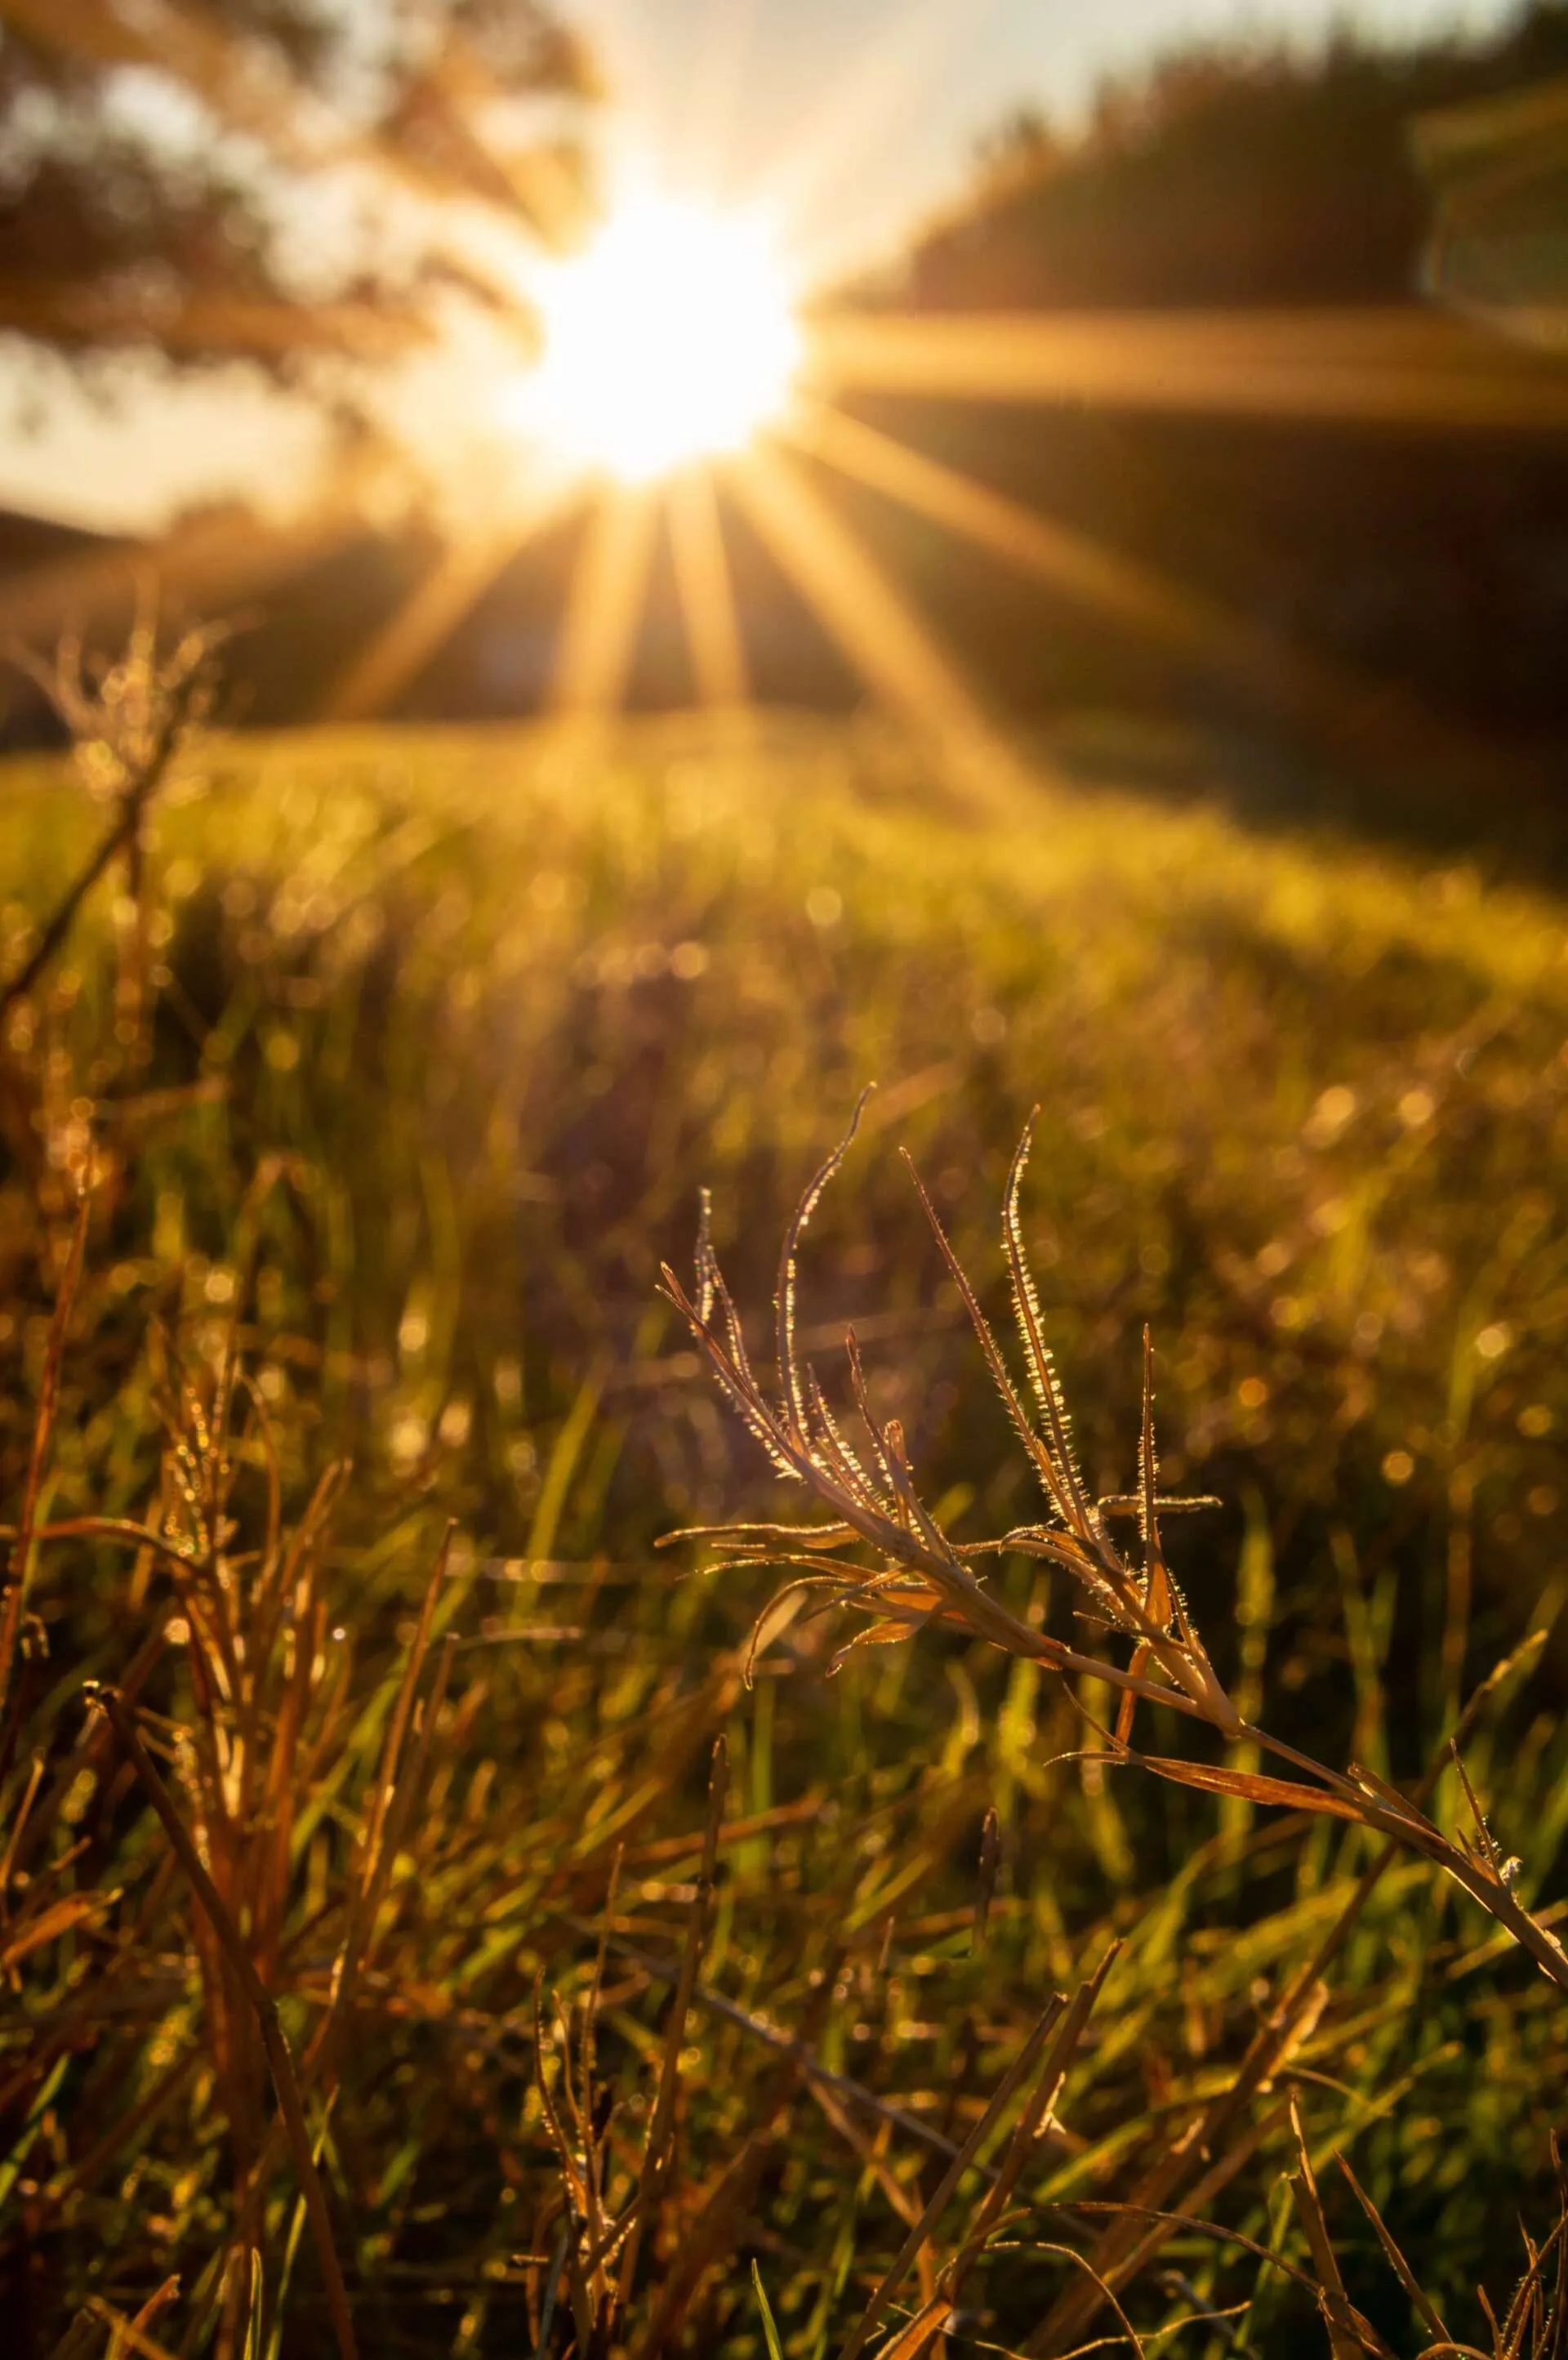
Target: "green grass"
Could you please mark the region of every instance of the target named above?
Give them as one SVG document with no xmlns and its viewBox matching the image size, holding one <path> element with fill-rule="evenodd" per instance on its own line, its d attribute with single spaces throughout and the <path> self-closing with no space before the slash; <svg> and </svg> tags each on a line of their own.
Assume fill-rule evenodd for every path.
<svg viewBox="0 0 1568 2360">
<path fill-rule="evenodd" d="M 1247 834 L 1215 806 L 1175 809 L 1102 788 L 980 825 L 948 792 L 940 769 L 873 729 L 772 725 L 744 754 L 693 725 L 649 725 L 597 747 L 501 732 L 215 740 L 192 758 L 158 815 L 151 1065 L 127 1104 L 102 896 L 0 1074 L 0 1476 L 20 1498 L 68 1220 L 62 1171 L 91 1131 L 103 1164 L 87 1273 L 65 1362 L 43 1513 L 144 1516 L 158 1491 L 161 1402 L 210 1404 L 234 1317 L 275 1441 L 290 1519 L 331 1460 L 353 1455 L 331 1534 L 311 1544 L 324 1622 L 296 1815 L 234 1836 L 237 1889 L 270 1845 L 281 1889 L 271 1960 L 295 2049 L 308 2052 L 345 1924 L 414 1616 L 449 1516 L 457 1520 L 435 1634 L 452 1633 L 436 1739 L 391 1787 L 408 1798 L 321 2151 L 365 2351 L 533 2349 L 561 2231 L 534 2060 L 533 1979 L 581 2013 L 619 1842 L 598 2063 L 622 2097 L 607 2150 L 629 2172 L 659 2076 L 670 1964 L 687 1939 L 709 1745 L 727 1736 L 730 1831 L 702 1972 L 705 1987 L 806 2042 L 827 2067 L 962 2140 L 1053 1987 L 1125 1938 L 1050 2135 L 1020 2185 L 1031 2202 L 965 2293 L 953 2353 L 1022 2347 L 1104 2224 L 1066 2200 L 1122 2197 L 1234 2068 L 1261 2015 L 1344 1904 L 1367 1839 L 1066 1759 L 1082 1725 L 1051 1680 L 961 1635 L 855 1651 L 825 1679 L 842 1623 L 799 1618 L 739 1677 L 752 1622 L 782 1577 L 654 1553 L 671 1526 L 791 1513 L 655 1290 L 659 1262 L 688 1268 L 702 1183 L 730 1281 L 764 1355 L 778 1238 L 863 1084 L 880 1086 L 805 1251 L 802 1325 L 824 1376 L 854 1317 L 879 1415 L 898 1414 L 927 1501 L 962 1541 L 1040 1512 L 896 1149 L 908 1147 L 987 1304 L 1001 1305 L 996 1206 L 1031 1106 L 1042 1107 L 1024 1220 L 1092 1484 L 1131 1488 L 1142 1329 L 1152 1324 L 1165 1482 L 1225 1504 L 1172 1530 L 1178 1566 L 1219 1669 L 1248 1709 L 1334 1765 L 1411 1781 L 1438 1747 L 1460 1699 L 1508 1646 L 1553 1632 L 1467 1752 L 1519 1892 L 1549 1907 L 1563 1893 L 1568 918 L 1562 902 L 1325 838 Z M 89 2296 L 132 2313 L 177 2268 L 182 2291 L 150 2328 L 170 2349 L 244 2338 L 223 2256 L 237 2233 L 264 2254 L 256 2334 L 327 2348 L 321 2281 L 285 2158 L 255 2148 L 269 2108 L 242 2025 L 225 2064 L 188 1905 L 114 1764 L 71 1752 L 83 1681 L 121 1677 L 167 1597 L 164 1576 L 103 1539 L 45 1544 L 33 1570 L 17 1808 L 30 1754 L 70 1775 L 40 1854 L 56 1891 L 114 1896 L 30 1952 L 0 2055 L 6 2267 L 27 2289 L 28 2348 L 48 2353 Z M 1486 2343 L 1474 2288 L 1515 2278 L 1519 2219 L 1549 2229 L 1563 2014 L 1545 1983 L 1420 1862 L 1384 1878 L 1329 1973 L 1293 2086 L 1313 2153 L 1344 2148 L 1457 2333 Z M 753 2031 L 703 2002 L 689 2020 L 676 2188 L 647 2244 L 626 2347 L 762 2354 L 752 2256 L 785 2352 L 837 2352 L 942 2163 L 898 2126 L 838 2112 Z M 1244 2343 L 1191 2322 L 1182 2354 L 1321 2346 L 1301 2293 L 1212 2239 L 1183 2232 L 1127 2296 L 1146 2331 L 1260 2290 Z M 103 824 L 49 764 L 0 781 L 0 977 Z M 1267 2125 L 1207 2211 L 1302 2265 L 1277 2093 L 1247 2117 Z M 150 1729 L 191 1809 L 216 1773 L 175 1732 L 201 1728 L 189 1649 L 166 1647 L 147 1675 Z M 1406 2351 L 1410 2310 L 1368 2228 L 1319 2161 L 1353 2299 Z M 255 1413 L 237 1411 L 236 1560 L 270 1546 Z M 1038 1567 L 1002 1561 L 996 1585 L 1017 1612 L 1083 1639 Z M 973 1939 L 982 1818 L 1001 1834 L 985 1945 Z M 275 1748 L 281 1708 L 261 1699 L 253 1741 Z"/>
</svg>

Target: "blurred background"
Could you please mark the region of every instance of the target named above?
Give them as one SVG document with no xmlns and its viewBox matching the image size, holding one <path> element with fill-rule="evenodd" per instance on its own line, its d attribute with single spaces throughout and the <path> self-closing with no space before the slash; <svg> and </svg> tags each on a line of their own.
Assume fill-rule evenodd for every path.
<svg viewBox="0 0 1568 2360">
<path fill-rule="evenodd" d="M 1039 733 L 1067 767 L 1181 787 L 1198 770 L 1263 809 L 1350 808 L 1361 819 L 1560 858 L 1568 704 L 1568 7 L 1268 5 L 1122 0 L 1087 20 L 1004 0 L 975 6 L 685 0 L 657 11 L 510 0 L 0 0 L 0 636 L 42 648 L 63 628 L 111 639 L 152 577 L 165 609 L 234 617 L 230 718 L 266 727 L 379 716 L 466 721 L 594 704 L 653 709 L 747 701 L 839 712 L 876 699 L 942 722 L 933 679 L 961 678 L 968 705 Z M 790 452 L 789 515 L 746 476 L 751 450 L 656 452 L 646 469 L 530 406 L 595 265 L 629 222 L 668 256 L 682 221 L 759 227 L 797 344 L 763 426 Z M 639 324 L 646 346 L 704 341 L 702 253 Z M 0 691 L 0 743 L 47 742 L 47 705 L 17 671 Z M 902 656 L 855 615 L 869 579 L 897 587 Z M 639 375 L 597 330 L 586 373 L 626 407 Z M 626 608 L 611 649 L 583 650 L 583 607 Z M 701 516 L 675 489 L 702 461 Z M 566 381 L 572 420 L 593 402 Z"/>
</svg>

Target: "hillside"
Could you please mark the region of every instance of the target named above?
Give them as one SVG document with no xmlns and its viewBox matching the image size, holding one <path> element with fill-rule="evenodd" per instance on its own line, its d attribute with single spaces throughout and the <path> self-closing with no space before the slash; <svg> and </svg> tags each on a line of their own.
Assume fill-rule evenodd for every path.
<svg viewBox="0 0 1568 2360">
<path fill-rule="evenodd" d="M 114 963 L 108 911 L 95 904 L 33 1028 L 13 1022 L 0 1091 L 0 1486 L 20 1497 L 69 1218 L 62 1176 L 93 1142 L 101 1207 L 66 1360 L 46 1513 L 143 1518 L 181 1399 L 212 1409 L 230 1326 L 256 1379 L 235 1448 L 233 1597 L 330 1465 L 351 1457 L 321 1559 L 318 1666 L 291 1652 L 288 1677 L 332 1732 L 255 1925 L 304 2054 L 328 2003 L 334 1880 L 375 1787 L 400 1650 L 446 1521 L 458 1520 L 436 1625 L 452 1633 L 416 1767 L 419 1804 L 399 1804 L 324 2164 L 366 2347 L 378 2353 L 532 2349 L 562 2202 L 534 2075 L 536 1972 L 571 2010 L 609 1926 L 597 2070 L 623 2091 L 604 2168 L 619 2175 L 657 2073 L 666 1984 L 698 1877 L 707 1743 L 727 1732 L 731 1806 L 646 2347 L 758 2354 L 756 2255 L 791 2353 L 836 2350 L 936 2181 L 909 2122 L 964 2136 L 1053 1982 L 1071 1988 L 1116 1931 L 1127 1939 L 1061 2113 L 1021 2186 L 1083 2251 L 1199 2100 L 1222 2086 L 1371 1855 L 1366 1837 L 1080 1761 L 1075 1711 L 1037 1666 L 939 1632 L 859 1650 L 824 1678 L 842 1617 L 777 1624 L 748 1690 L 739 1676 L 753 1618 L 785 1575 L 755 1568 L 674 1578 L 703 1554 L 653 1546 L 683 1523 L 793 1514 L 655 1289 L 661 1258 L 689 1270 L 699 1188 L 711 1185 L 713 1233 L 760 1364 L 779 1238 L 800 1188 L 871 1079 L 880 1086 L 800 1266 L 806 1341 L 834 1399 L 852 1317 L 879 1415 L 898 1412 L 924 1497 L 961 1541 L 1040 1512 L 898 1153 L 906 1146 L 999 1318 L 998 1200 L 1031 1106 L 1040 1107 L 1023 1222 L 1091 1483 L 1127 1491 L 1136 1478 L 1140 1331 L 1149 1322 L 1171 1491 L 1214 1492 L 1170 1546 L 1222 1677 L 1298 1745 L 1409 1782 L 1434 1753 L 1458 1698 L 1536 1628 L 1551 1633 L 1535 1667 L 1507 1682 L 1465 1758 L 1521 1894 L 1560 1907 L 1568 1832 L 1568 1643 L 1560 1631 L 1568 1151 L 1568 912 L 1463 866 L 1377 855 L 1327 835 L 1249 832 L 1201 797 L 1182 809 L 1103 785 L 1044 784 L 1014 820 L 979 821 L 941 768 L 879 729 L 759 723 L 746 743 L 689 722 L 630 727 L 611 739 L 504 731 L 345 733 L 211 742 L 176 781 L 158 820 L 151 1060 L 126 1084 L 108 1048 Z M 185 2289 L 158 2334 L 191 2350 L 225 2298 L 223 2255 L 265 2108 L 208 2060 L 201 1976 L 217 1974 L 193 1936 L 122 1965 L 172 1890 L 155 1828 L 93 1773 L 47 1841 L 113 1891 L 98 1933 L 63 1932 L 34 1956 L 0 2069 L 23 2113 L 5 2253 L 27 2287 L 23 2350 L 49 2351 L 95 2292 L 128 2312 L 177 2268 Z M 1516 2276 L 1517 2217 L 1544 2235 L 1554 2199 L 1547 2133 L 1563 2108 L 1559 1996 L 1416 1859 L 1379 1885 L 1281 2076 L 1299 2098 L 1354 2299 L 1404 2349 L 1404 2300 L 1325 2156 L 1341 2145 L 1396 2234 L 1477 2335 L 1484 2274 L 1500 2305 Z M 117 1680 L 145 1644 L 146 1722 L 194 1809 L 210 1774 L 175 1731 L 205 1726 L 189 1633 L 165 1648 L 169 1572 L 107 1537 L 41 1550 L 27 1600 L 38 1622 L 19 1677 L 41 1761 L 83 1760 L 81 1682 Z M 102 824 L 58 767 L 14 763 L 0 781 L 0 978 Z M 1126 2298 L 1142 2329 L 1250 2298 L 1258 2267 L 1185 2233 Z M 1192 2207 L 1303 2262 L 1301 2234 L 1271 2208 L 1289 2125 L 1259 2097 L 1257 2136 Z M 1043 2249 L 986 2265 L 972 2329 L 1019 2349 L 1068 2275 Z M 996 1593 L 1045 1630 L 1099 1643 L 1041 1567 L 1000 1559 Z M 1308 2299 L 1288 2278 L 1259 2292 L 1257 2349 L 1317 2349 Z M 301 2245 L 284 2350 L 327 2348 L 320 2282 Z M 885 2112 L 869 2119 L 812 2070 L 797 2087 L 767 2029 L 781 2026 Z M 984 1812 L 997 1814 L 995 1899 L 983 1944 L 973 1934 Z M 253 2219 L 275 2294 L 293 2197 Z"/>
</svg>

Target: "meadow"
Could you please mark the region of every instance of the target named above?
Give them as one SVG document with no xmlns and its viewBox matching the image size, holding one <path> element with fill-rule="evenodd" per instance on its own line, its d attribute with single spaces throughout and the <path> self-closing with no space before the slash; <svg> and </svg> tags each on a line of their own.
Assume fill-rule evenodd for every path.
<svg viewBox="0 0 1568 2360">
<path fill-rule="evenodd" d="M 491 2354 L 1165 2353 L 1562 2352 L 1563 1990 L 1433 1861 L 1350 1817 L 1279 1804 L 1167 1704 L 1140 1705 L 1139 1744 L 1244 1775 L 1216 1792 L 1114 1759 L 1115 1687 L 932 1614 L 911 1633 L 782 1590 L 798 1543 L 670 1538 L 682 1528 L 821 1518 L 723 1399 L 659 1273 L 689 1284 L 701 1197 L 766 1391 L 780 1241 L 801 1188 L 878 1085 L 799 1247 L 799 1335 L 859 1453 L 897 1428 L 935 1524 L 962 1547 L 1047 1513 L 902 1156 L 906 1150 L 984 1306 L 1007 1325 L 1001 1209 L 1018 1136 L 1040 1107 L 1019 1213 L 1089 1491 L 1138 1503 L 1146 1322 L 1164 1491 L 1218 1503 L 1166 1522 L 1171 1568 L 1241 1721 L 1424 1806 L 1548 1929 L 1568 1914 L 1563 1436 L 1568 1415 L 1568 911 L 1465 859 L 1238 820 L 1221 800 L 1046 778 L 1012 815 L 976 814 L 942 761 L 879 725 L 623 723 L 611 731 L 374 730 L 193 738 L 165 781 L 135 874 L 117 862 L 30 993 L 7 1006 L 0 1057 L 0 1512 L 11 1554 L 0 1837 L 0 2263 L 18 2354 Z M 107 824 L 69 764 L 39 759 L 0 777 L 0 990 Z M 977 1564 L 1014 1628 L 1125 1665 L 1059 1562 L 1018 1545 Z M 865 1363 L 865 1421 L 843 1370 L 846 1323 Z"/>
</svg>

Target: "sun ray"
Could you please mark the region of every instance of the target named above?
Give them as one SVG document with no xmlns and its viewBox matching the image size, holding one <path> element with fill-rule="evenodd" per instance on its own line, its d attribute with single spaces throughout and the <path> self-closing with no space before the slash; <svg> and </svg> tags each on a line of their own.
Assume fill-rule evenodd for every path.
<svg viewBox="0 0 1568 2360">
<path fill-rule="evenodd" d="M 657 492 L 649 485 L 604 486 L 591 511 L 568 590 L 550 697 L 550 709 L 560 716 L 595 717 L 615 711 L 625 700 L 644 616 L 659 513 Z"/>
<path fill-rule="evenodd" d="M 786 148 L 750 182 L 749 193 L 768 213 L 791 221 L 802 274 L 811 278 L 821 265 L 843 263 L 837 223 L 827 240 L 807 236 L 804 226 L 832 191 L 864 175 L 867 157 L 938 71 L 944 54 L 960 38 L 973 38 L 992 4 L 990 0 L 890 0 L 861 35 L 822 104 L 790 132 Z"/>
<path fill-rule="evenodd" d="M 580 495 L 576 487 L 564 487 L 538 501 L 524 515 L 488 533 L 469 533 L 454 539 L 419 585 L 331 687 L 323 702 L 321 718 L 339 721 L 360 720 L 387 711 L 459 628 L 504 569 L 532 542 L 566 516 Z"/>
<path fill-rule="evenodd" d="M 221 619 L 244 601 L 324 557 L 364 530 L 363 509 L 352 492 L 338 499 L 319 503 L 289 521 L 276 524 L 227 508 L 179 521 L 160 541 L 151 545 L 113 541 L 27 572 L 0 587 L 0 640 L 37 646 L 67 634 L 107 644 L 128 624 L 151 581 L 180 614 Z"/>
<path fill-rule="evenodd" d="M 801 415 L 797 431 L 801 445 L 853 478 L 931 520 L 1024 574 L 1204 665 L 1295 709 L 1302 717 L 1340 726 L 1367 702 L 1367 685 L 1304 653 L 1252 617 L 1034 511 L 837 410 L 822 405 Z"/>
<path fill-rule="evenodd" d="M 757 17 L 757 0 L 708 0 L 698 54 L 689 90 L 678 151 L 693 184 L 712 195 L 725 190 L 733 162 L 733 142 Z"/>
<path fill-rule="evenodd" d="M 816 491 L 801 467 L 779 448 L 762 445 L 728 470 L 724 478 L 779 564 L 871 690 L 909 722 L 942 743 L 961 782 L 990 802 L 1011 797 L 1022 779 L 1021 768 L 1000 742 L 960 669 L 862 545 Z"/>
<path fill-rule="evenodd" d="M 810 345 L 813 376 L 832 387 L 993 402 L 1093 401 L 1116 408 L 1247 414 L 1428 429 L 1536 432 L 1568 429 L 1568 367 L 1528 346 L 1508 343 L 1457 317 L 1411 306 L 1388 311 L 838 316 L 817 322 Z"/>
<path fill-rule="evenodd" d="M 701 704 L 714 710 L 735 712 L 750 703 L 750 683 L 734 587 L 724 544 L 712 470 L 703 464 L 679 470 L 667 486 L 667 508 L 674 571 L 693 678 Z"/>
</svg>

